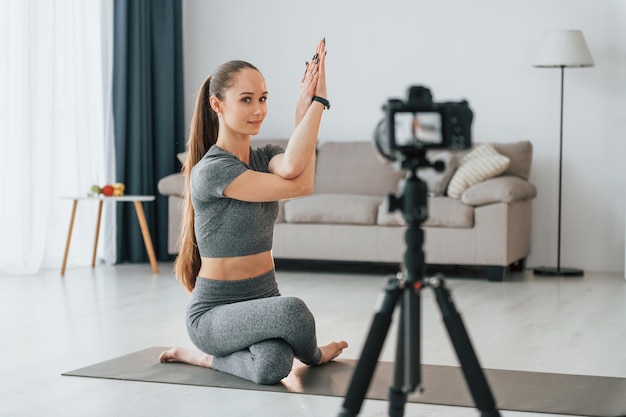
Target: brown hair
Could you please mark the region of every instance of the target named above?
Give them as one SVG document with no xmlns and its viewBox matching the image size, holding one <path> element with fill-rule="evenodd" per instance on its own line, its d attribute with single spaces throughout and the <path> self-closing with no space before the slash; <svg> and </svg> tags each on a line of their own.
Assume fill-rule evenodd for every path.
<svg viewBox="0 0 626 417">
<path fill-rule="evenodd" d="M 187 156 L 182 168 L 184 179 L 182 223 L 179 239 L 180 250 L 174 264 L 174 272 L 176 277 L 190 293 L 195 286 L 196 277 L 199 271 L 201 262 L 194 229 L 194 209 L 192 204 L 189 185 L 190 181 L 191 170 L 217 140 L 219 128 L 218 116 L 215 111 L 211 108 L 209 100 L 211 96 L 216 96 L 219 100 L 223 99 L 225 90 L 232 86 L 234 75 L 243 69 L 247 68 L 257 70 L 252 64 L 244 61 L 229 61 L 219 67 L 212 75 L 208 76 L 202 84 L 198 93 L 194 112 L 191 122 L 189 137 L 187 144 Z"/>
</svg>

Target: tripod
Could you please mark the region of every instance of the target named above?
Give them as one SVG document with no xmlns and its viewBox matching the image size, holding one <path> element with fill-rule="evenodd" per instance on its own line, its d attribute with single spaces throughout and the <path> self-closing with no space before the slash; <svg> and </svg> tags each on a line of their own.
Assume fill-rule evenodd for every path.
<svg viewBox="0 0 626 417">
<path fill-rule="evenodd" d="M 393 380 L 389 390 L 389 417 L 403 417 L 407 395 L 418 389 L 421 393 L 420 322 L 420 293 L 422 289 L 428 287 L 433 289 L 449 335 L 460 363 L 473 400 L 483 417 L 500 417 L 494 399 L 460 316 L 455 307 L 450 294 L 441 275 L 423 280 L 424 271 L 423 232 L 420 225 L 428 218 L 427 201 L 427 186 L 417 175 L 418 166 L 433 166 L 427 159 L 424 150 L 419 150 L 413 155 L 405 155 L 402 166 L 410 170 L 401 197 L 389 196 L 389 211 L 401 210 L 408 227 L 405 235 L 406 249 L 404 256 L 404 271 L 396 276 L 389 277 L 370 328 L 363 350 L 352 377 L 339 417 L 356 417 L 359 412 L 372 378 L 384 341 L 389 329 L 396 306 L 400 305 L 399 322 Z M 438 171 L 441 166 L 434 166 Z"/>
</svg>

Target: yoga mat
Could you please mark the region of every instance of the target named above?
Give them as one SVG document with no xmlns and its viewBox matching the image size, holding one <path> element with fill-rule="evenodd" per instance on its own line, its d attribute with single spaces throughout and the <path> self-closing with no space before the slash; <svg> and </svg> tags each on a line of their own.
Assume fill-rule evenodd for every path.
<svg viewBox="0 0 626 417">
<path fill-rule="evenodd" d="M 125 380 L 278 392 L 345 397 L 357 360 L 339 359 L 320 367 L 309 367 L 296 360 L 291 374 L 276 385 L 258 385 L 231 375 L 200 367 L 179 363 L 158 363 L 158 356 L 167 347 L 153 347 L 65 373 L 63 375 Z M 483 369 L 499 409 L 503 410 L 605 417 L 626 416 L 626 379 L 622 378 L 488 369 Z M 407 401 L 412 402 L 456 406 L 475 407 L 468 389 L 460 367 L 422 364 L 422 384 L 424 391 L 421 395 L 411 394 Z M 378 366 L 365 399 L 387 400 L 387 394 L 393 375 L 393 362 L 378 362 Z"/>
</svg>

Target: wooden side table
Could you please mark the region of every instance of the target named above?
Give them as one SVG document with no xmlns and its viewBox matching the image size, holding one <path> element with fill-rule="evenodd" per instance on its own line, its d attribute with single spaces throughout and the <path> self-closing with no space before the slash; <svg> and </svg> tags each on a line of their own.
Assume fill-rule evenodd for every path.
<svg viewBox="0 0 626 417">
<path fill-rule="evenodd" d="M 79 196 L 63 197 L 61 198 L 73 200 L 72 210 L 67 239 L 61 271 L 61 276 L 64 276 L 67 262 L 73 227 L 77 206 L 79 201 L 98 201 L 98 211 L 95 237 L 92 260 L 92 268 L 95 268 L 97 249 L 103 205 L 104 201 L 123 202 L 130 202 L 134 203 L 137 216 L 153 273 L 158 273 L 158 266 L 142 203 L 156 200 L 155 196 L 145 195 L 125 195 L 116 197 L 94 196 Z"/>
</svg>

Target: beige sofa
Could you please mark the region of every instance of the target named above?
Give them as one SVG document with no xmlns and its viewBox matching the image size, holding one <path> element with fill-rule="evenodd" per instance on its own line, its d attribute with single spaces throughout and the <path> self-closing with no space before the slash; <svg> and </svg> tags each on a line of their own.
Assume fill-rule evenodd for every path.
<svg viewBox="0 0 626 417">
<path fill-rule="evenodd" d="M 275 229 L 273 253 L 277 260 L 308 260 L 365 263 L 401 263 L 404 255 L 404 233 L 406 228 L 400 212 L 388 213 L 386 195 L 399 193 L 399 187 L 407 172 L 395 170 L 391 165 L 383 163 L 370 142 L 324 142 L 319 145 L 318 151 L 315 192 L 309 196 L 281 202 L 279 215 Z M 430 157 L 447 161 L 447 170 L 439 174 L 431 169 L 420 170 L 419 175 L 424 178 L 431 193 L 428 199 L 429 218 L 423 225 L 425 236 L 424 250 L 427 264 L 452 265 L 474 265 L 487 267 L 489 280 L 502 281 L 509 266 L 523 268 L 525 259 L 530 253 L 531 202 L 536 195 L 536 188 L 528 182 L 532 156 L 532 143 L 526 141 L 507 144 L 492 144 L 501 159 L 508 160 L 504 171 L 465 189 L 455 198 L 444 194 L 469 166 L 461 162 L 469 152 L 431 152 Z M 176 254 L 180 221 L 180 207 L 183 182 L 181 173 L 176 173 L 159 180 L 159 193 L 169 196 L 169 253 Z M 285 140 L 253 140 L 253 146 L 259 146 L 269 142 L 285 145 Z"/>
</svg>

